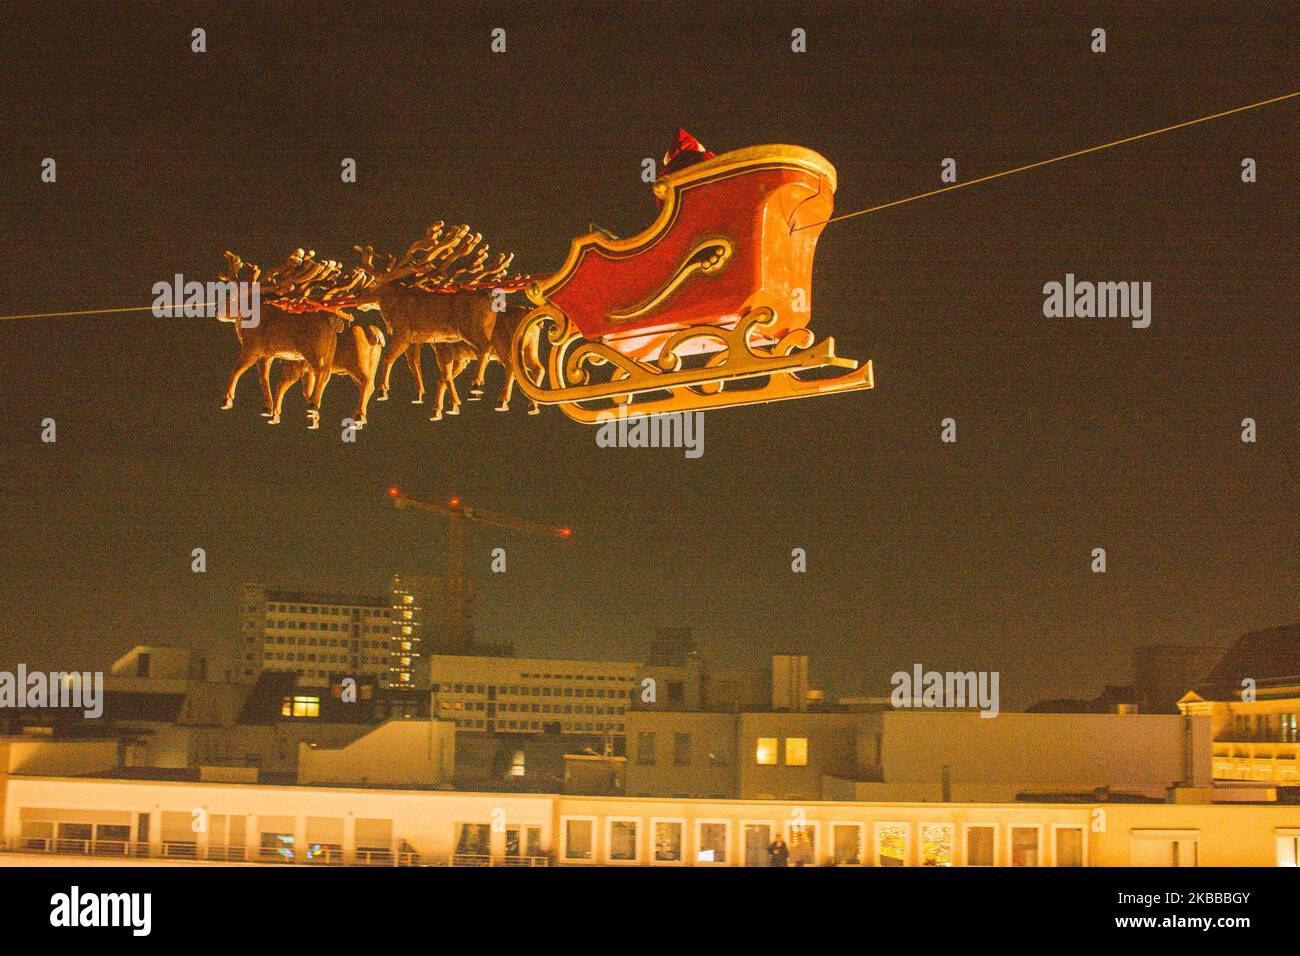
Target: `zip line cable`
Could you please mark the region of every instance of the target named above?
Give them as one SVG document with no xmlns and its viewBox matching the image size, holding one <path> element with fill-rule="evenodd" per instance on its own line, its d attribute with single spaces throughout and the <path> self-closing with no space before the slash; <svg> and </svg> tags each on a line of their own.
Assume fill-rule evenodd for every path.
<svg viewBox="0 0 1300 956">
<path fill-rule="evenodd" d="M 1300 90 L 1291 93 L 1139 134 L 995 173 L 967 181 L 950 185 L 864 209 L 842 214 L 819 222 L 790 227 L 792 232 L 836 222 L 871 213 L 942 193 L 985 182 L 1157 135 L 1269 105 L 1300 96 Z"/>
<path fill-rule="evenodd" d="M 950 191 L 982 183 L 1154 136 L 1299 97 L 1300 90 L 1276 97 L 1182 122 L 1021 166 L 895 200 L 867 208 L 846 213 L 819 222 L 790 227 L 791 232 L 837 222 L 872 213 Z M 150 311 L 154 306 L 122 307 L 70 311 L 6 315 L 0 316 L 0 321 Z M 204 303 L 205 308 L 217 303 Z M 182 308 L 173 305 L 172 309 Z"/>
</svg>

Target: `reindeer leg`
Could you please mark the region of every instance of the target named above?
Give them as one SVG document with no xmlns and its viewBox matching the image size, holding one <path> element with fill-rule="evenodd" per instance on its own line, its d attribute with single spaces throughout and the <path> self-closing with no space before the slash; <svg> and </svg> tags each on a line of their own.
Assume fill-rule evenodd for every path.
<svg viewBox="0 0 1300 956">
<path fill-rule="evenodd" d="M 309 429 L 314 430 L 319 428 L 320 420 L 320 407 L 322 396 L 331 374 L 331 362 L 327 360 L 310 371 L 315 377 L 314 386 L 308 409 Z"/>
<path fill-rule="evenodd" d="M 457 416 L 460 412 L 461 400 L 456 385 L 455 378 L 459 371 L 454 366 L 453 361 L 449 361 L 441 371 L 442 377 L 451 398 L 451 405 L 446 414 Z"/>
<path fill-rule="evenodd" d="M 258 360 L 259 376 L 264 402 L 264 410 L 261 417 L 279 418 L 271 392 L 270 379 L 271 369 L 274 357 L 265 357 Z"/>
<path fill-rule="evenodd" d="M 243 373 L 257 361 L 256 355 L 241 352 L 240 358 L 229 380 L 226 391 L 222 410 L 228 410 L 233 407 L 234 397 L 237 384 Z"/>
<path fill-rule="evenodd" d="M 494 411 L 503 412 L 509 411 L 509 403 L 512 397 L 515 383 L 515 377 L 512 371 L 507 370 L 506 378 L 503 387 L 499 403 L 496 407 Z"/>
<path fill-rule="evenodd" d="M 407 350 L 411 344 L 409 339 L 405 338 L 394 342 L 393 347 L 385 352 L 382 359 L 381 382 L 379 389 L 378 401 L 388 401 L 391 371 L 394 364 Z"/>
<path fill-rule="evenodd" d="M 441 377 L 436 390 L 434 413 L 430 417 L 429 421 L 440 421 L 443 416 L 444 402 L 447 389 L 446 379 Z"/>
<path fill-rule="evenodd" d="M 469 400 L 474 401 L 480 400 L 484 393 L 485 373 L 492 356 L 491 351 L 485 350 L 480 356 L 470 388 Z"/>
<path fill-rule="evenodd" d="M 280 424 L 283 399 L 285 394 L 292 386 L 296 382 L 309 374 L 305 363 L 291 362 L 287 367 L 277 387 L 274 398 L 273 413 L 267 424 Z"/>
<path fill-rule="evenodd" d="M 358 380 L 359 398 L 359 404 L 355 419 L 358 428 L 362 426 L 367 422 L 368 404 L 375 389 L 374 375 L 368 375 Z"/>
<path fill-rule="evenodd" d="M 416 342 L 411 350 L 406 351 L 408 363 L 416 381 L 417 387 L 417 398 L 412 401 L 413 404 L 423 404 L 425 396 L 425 390 L 422 376 L 420 354 L 423 343 Z"/>
</svg>

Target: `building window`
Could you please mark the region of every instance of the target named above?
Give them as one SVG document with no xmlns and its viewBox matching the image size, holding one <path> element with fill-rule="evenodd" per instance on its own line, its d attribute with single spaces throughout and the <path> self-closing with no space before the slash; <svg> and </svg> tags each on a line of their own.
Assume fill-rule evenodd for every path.
<svg viewBox="0 0 1300 956">
<path fill-rule="evenodd" d="M 1083 829 L 1079 827 L 1062 827 L 1055 828 L 1055 865 L 1059 867 L 1083 867 Z"/>
<path fill-rule="evenodd" d="M 777 754 L 778 738 L 771 738 L 761 737 L 757 739 L 756 757 L 757 765 L 777 765 Z"/>
<path fill-rule="evenodd" d="M 471 856 L 490 856 L 490 824 L 472 823 L 457 823 L 457 832 L 456 854 Z"/>
<path fill-rule="evenodd" d="M 676 766 L 689 766 L 691 762 L 691 735 L 677 732 L 674 736 L 674 748 L 673 761 Z"/>
<path fill-rule="evenodd" d="M 1198 840 L 1196 831 L 1143 831 L 1135 830 L 1132 834 L 1132 854 L 1131 865 L 1137 867 L 1194 867 L 1198 865 Z"/>
<path fill-rule="evenodd" d="M 681 682 L 671 681 L 667 683 L 667 689 L 668 699 L 670 703 L 679 704 L 683 702 L 684 698 L 684 688 Z"/>
<path fill-rule="evenodd" d="M 591 861 L 593 857 L 594 831 L 594 819 L 588 818 L 580 819 L 565 819 L 564 824 L 564 859 L 576 861 Z"/>
<path fill-rule="evenodd" d="M 787 825 L 787 843 L 789 851 L 789 866 L 809 866 L 816 865 L 817 832 L 817 824 L 808 822 L 796 823 L 792 822 Z"/>
<path fill-rule="evenodd" d="M 785 762 L 787 766 L 807 766 L 808 739 L 801 737 L 787 737 L 785 741 Z"/>
<path fill-rule="evenodd" d="M 638 856 L 637 852 L 638 836 L 638 820 L 619 820 L 615 819 L 608 822 L 608 857 L 610 862 L 636 862 Z"/>
<path fill-rule="evenodd" d="M 969 826 L 966 831 L 966 866 L 994 866 L 995 837 L 995 826 Z"/>
<path fill-rule="evenodd" d="M 698 823 L 696 861 L 702 863 L 725 863 L 727 859 L 727 830 L 728 824 L 724 822 L 702 822 Z"/>
<path fill-rule="evenodd" d="M 654 765 L 656 761 L 655 756 L 655 732 L 639 732 L 637 740 L 637 763 L 643 765 Z"/>
<path fill-rule="evenodd" d="M 653 831 L 653 861 L 657 863 L 679 863 L 683 861 L 683 822 L 674 820 L 658 820 L 652 821 Z"/>
<path fill-rule="evenodd" d="M 1291 868 L 1300 866 L 1300 835 L 1293 831 L 1280 831 L 1276 838 L 1277 866 Z"/>
<path fill-rule="evenodd" d="M 1011 827 L 1011 867 L 1030 867 L 1039 865 L 1039 829 L 1035 827 Z"/>
<path fill-rule="evenodd" d="M 921 866 L 952 867 L 952 853 L 953 827 L 948 824 L 922 824 L 920 828 L 921 844 Z"/>
<path fill-rule="evenodd" d="M 876 844 L 877 866 L 906 866 L 908 824 L 894 823 L 881 823 L 876 826 Z"/>
<path fill-rule="evenodd" d="M 835 865 L 861 865 L 861 827 L 856 824 L 832 824 L 831 828 L 834 859 Z"/>
<path fill-rule="evenodd" d="M 319 697 L 295 696 L 283 698 L 281 716 L 293 717 L 312 718 L 319 718 L 319 707 L 320 701 Z"/>
</svg>

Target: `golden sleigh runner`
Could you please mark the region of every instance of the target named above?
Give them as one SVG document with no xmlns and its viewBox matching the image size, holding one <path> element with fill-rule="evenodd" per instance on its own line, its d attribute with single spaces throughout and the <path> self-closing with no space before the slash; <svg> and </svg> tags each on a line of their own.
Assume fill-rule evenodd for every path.
<svg viewBox="0 0 1300 956">
<path fill-rule="evenodd" d="M 797 146 L 777 145 L 748 148 L 717 156 L 661 178 L 653 187 L 662 208 L 649 230 L 625 240 L 594 232 L 574 240 L 564 266 L 550 278 L 530 283 L 526 293 L 534 306 L 513 335 L 511 359 L 523 392 L 537 403 L 558 405 L 570 418 L 589 425 L 615 414 L 638 415 L 699 410 L 810 397 L 873 387 L 872 365 L 836 356 L 832 337 L 817 341 L 809 327 L 813 259 L 818 236 L 832 212 L 837 173 L 821 155 Z M 542 335 L 551 346 L 541 374 L 528 371 L 527 355 Z M 841 375 L 806 377 L 809 371 L 846 369 Z"/>
</svg>

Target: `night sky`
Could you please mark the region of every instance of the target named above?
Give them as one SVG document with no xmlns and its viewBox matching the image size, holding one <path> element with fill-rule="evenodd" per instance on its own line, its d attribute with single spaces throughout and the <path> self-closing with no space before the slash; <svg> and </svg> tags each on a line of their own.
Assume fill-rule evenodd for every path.
<svg viewBox="0 0 1300 956">
<path fill-rule="evenodd" d="M 884 693 L 895 669 L 999 669 L 1005 709 L 1127 681 L 1132 648 L 1144 642 L 1211 643 L 1298 619 L 1299 99 L 829 226 L 818 244 L 811 324 L 845 355 L 875 360 L 875 391 L 707 414 L 704 452 L 597 448 L 594 434 L 550 409 L 538 418 L 471 403 L 459 418 L 430 423 L 403 362 L 355 445 L 334 427 L 356 400 L 350 380 L 330 383 L 320 432 L 309 432 L 296 391 L 279 427 L 264 423 L 254 373 L 244 376 L 233 412 L 218 409 L 237 350 L 231 325 L 137 313 L 5 322 L 0 439 L 0 632 L 4 666 L 100 668 L 138 642 L 210 645 L 235 626 L 233 591 L 239 583 L 379 593 L 393 569 L 442 570 L 444 526 L 434 517 L 393 510 L 386 486 L 575 527 L 567 543 L 474 532 L 468 562 L 484 593 L 479 634 L 528 654 L 642 659 L 656 625 L 691 625 L 712 660 L 738 665 L 798 647 L 832 693 Z M 355 263 L 354 242 L 400 252 L 435 219 L 469 222 L 532 274 L 548 274 L 591 221 L 628 236 L 649 224 L 655 206 L 639 170 L 683 125 L 716 153 L 759 143 L 796 143 L 822 152 L 839 170 L 838 213 L 936 188 L 945 156 L 963 180 L 1300 89 L 1300 15 L 1294 5 L 1146 3 L 1067 11 L 1055 4 L 623 5 L 358 4 L 9 6 L 0 40 L 0 314 L 150 305 L 157 280 L 215 278 L 225 248 L 270 267 L 297 244 Z M 1042 286 L 1070 272 L 1082 279 L 1153 283 L 1154 322 L 1140 331 L 1123 319 L 1044 319 Z M 507 548 L 509 572 L 488 574 L 489 550 Z M 791 548 L 808 550 L 808 573 L 790 573 Z M 1109 573 L 1089 572 L 1092 548 L 1107 549 Z M 1094 26 L 1108 29 L 1108 53 L 1089 51 Z M 507 29 L 508 53 L 490 53 L 489 32 Z M 958 444 L 939 442 L 944 417 L 957 419 Z M 40 183 L 40 161 L 57 159 L 58 183 Z M 357 159 L 358 183 L 340 182 L 342 158 Z M 1258 420 L 1258 444 L 1239 440 L 1244 417 Z M 206 28 L 208 53 L 189 51 L 193 27 Z M 190 572 L 193 547 L 207 549 L 208 573 Z M 808 31 L 808 53 L 789 51 L 794 27 Z M 1241 182 L 1242 158 L 1258 161 L 1258 183 Z M 44 417 L 57 420 L 57 444 L 39 441 Z"/>
</svg>

